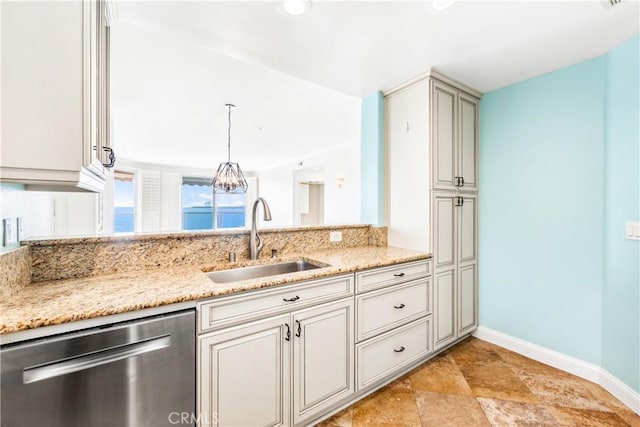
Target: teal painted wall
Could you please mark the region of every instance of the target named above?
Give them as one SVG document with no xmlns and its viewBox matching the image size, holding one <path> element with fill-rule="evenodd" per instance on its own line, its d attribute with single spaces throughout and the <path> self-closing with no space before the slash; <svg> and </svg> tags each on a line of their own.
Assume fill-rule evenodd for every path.
<svg viewBox="0 0 640 427">
<path fill-rule="evenodd" d="M 640 133 L 639 118 L 640 80 L 638 35 L 605 55 L 485 94 L 481 102 L 480 129 L 480 166 L 479 241 L 480 249 L 479 308 L 481 325 L 603 367 L 636 391 L 640 391 L 640 242 L 624 240 L 624 221 L 640 220 Z"/>
<path fill-rule="evenodd" d="M 600 364 L 601 314 L 601 294 L 603 270 L 603 116 L 604 58 L 597 58 L 485 94 L 481 101 L 480 125 L 479 280 L 479 312 L 481 325 L 592 363 Z"/>
<path fill-rule="evenodd" d="M 361 110 L 361 222 L 376 225 L 384 225 L 384 219 L 384 97 L 380 91 L 363 99 Z"/>
<path fill-rule="evenodd" d="M 603 326 L 602 367 L 640 393 L 640 242 L 624 239 L 624 225 L 626 221 L 640 221 L 640 37 L 635 37 L 609 52 L 606 57 L 605 134 L 605 218 L 604 241 L 605 246 L 603 292 Z"/>
</svg>

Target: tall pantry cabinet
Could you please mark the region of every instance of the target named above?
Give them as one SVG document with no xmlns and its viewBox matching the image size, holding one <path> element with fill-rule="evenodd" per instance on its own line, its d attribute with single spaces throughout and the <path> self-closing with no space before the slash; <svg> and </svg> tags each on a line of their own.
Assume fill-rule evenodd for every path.
<svg viewBox="0 0 640 427">
<path fill-rule="evenodd" d="M 386 124 L 387 214 L 389 245 L 406 247 L 433 253 L 434 347 L 436 351 L 449 345 L 477 328 L 477 270 L 478 133 L 479 93 L 432 71 L 425 75 L 385 92 Z"/>
</svg>

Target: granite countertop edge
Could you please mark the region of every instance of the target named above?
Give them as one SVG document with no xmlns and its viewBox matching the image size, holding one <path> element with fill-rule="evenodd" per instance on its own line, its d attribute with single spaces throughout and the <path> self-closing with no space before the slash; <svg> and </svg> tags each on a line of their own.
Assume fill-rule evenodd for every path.
<svg viewBox="0 0 640 427">
<path fill-rule="evenodd" d="M 35 283 L 0 304 L 0 335 L 71 322 L 191 301 L 195 301 L 290 284 L 296 282 L 318 279 L 401 263 L 429 259 L 432 254 L 399 248 L 368 246 L 291 255 L 274 260 L 269 259 L 246 263 L 219 263 L 211 265 L 148 270 Z M 251 265 L 293 260 L 304 259 L 328 266 L 300 272 L 227 283 L 215 283 L 203 272 Z"/>
</svg>

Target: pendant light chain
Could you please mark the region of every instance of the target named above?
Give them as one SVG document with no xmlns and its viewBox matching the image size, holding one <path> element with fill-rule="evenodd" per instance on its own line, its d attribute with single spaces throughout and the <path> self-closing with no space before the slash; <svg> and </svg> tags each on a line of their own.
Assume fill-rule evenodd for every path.
<svg viewBox="0 0 640 427">
<path fill-rule="evenodd" d="M 231 137 L 231 115 L 232 105 L 227 104 L 228 112 L 228 162 L 230 162 L 230 149 L 231 143 L 230 145 Z"/>
</svg>

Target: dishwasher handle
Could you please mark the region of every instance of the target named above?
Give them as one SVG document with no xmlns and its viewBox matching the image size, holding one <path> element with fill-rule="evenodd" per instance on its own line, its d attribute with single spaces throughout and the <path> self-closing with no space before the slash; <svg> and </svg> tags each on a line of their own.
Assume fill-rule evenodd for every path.
<svg viewBox="0 0 640 427">
<path fill-rule="evenodd" d="M 23 383 L 27 384 L 88 369 L 122 360 L 168 347 L 172 344 L 170 335 L 163 336 L 107 349 L 82 355 L 66 360 L 45 365 L 25 368 L 23 372 Z"/>
</svg>

